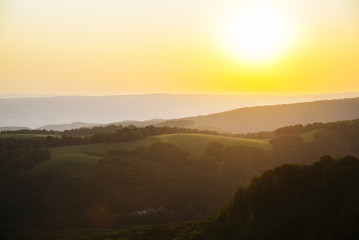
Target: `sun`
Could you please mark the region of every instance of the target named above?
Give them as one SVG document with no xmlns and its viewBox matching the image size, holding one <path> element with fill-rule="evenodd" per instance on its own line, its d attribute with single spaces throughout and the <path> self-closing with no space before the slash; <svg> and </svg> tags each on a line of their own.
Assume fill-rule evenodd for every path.
<svg viewBox="0 0 359 240">
<path fill-rule="evenodd" d="M 226 48 L 233 55 L 242 61 L 255 64 L 260 64 L 270 62 L 277 60 L 286 53 L 293 42 L 294 38 L 294 32 L 295 28 L 294 23 L 286 10 L 280 6 L 271 4 L 257 3 L 253 3 L 245 6 L 242 6 L 228 14 L 227 15 L 224 30 L 222 34 Z"/>
</svg>

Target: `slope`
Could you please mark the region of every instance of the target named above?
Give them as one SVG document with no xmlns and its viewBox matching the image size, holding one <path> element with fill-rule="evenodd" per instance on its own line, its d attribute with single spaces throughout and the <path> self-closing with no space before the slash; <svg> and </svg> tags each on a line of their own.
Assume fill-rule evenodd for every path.
<svg viewBox="0 0 359 240">
<path fill-rule="evenodd" d="M 211 142 L 215 141 L 221 143 L 225 146 L 248 146 L 257 148 L 263 150 L 269 150 L 271 147 L 267 140 L 249 139 L 201 134 L 191 134 L 181 133 L 179 134 L 168 134 L 150 137 L 136 141 L 113 143 L 105 143 L 54 147 L 49 149 L 51 153 L 51 159 L 45 162 L 36 165 L 32 170 L 36 172 L 40 170 L 51 170 L 67 174 L 72 176 L 81 175 L 88 172 L 96 165 L 97 161 L 106 155 L 111 150 L 121 149 L 132 150 L 140 146 L 148 146 L 156 142 L 162 142 L 174 144 L 179 147 L 183 151 L 198 157 L 204 154 L 206 146 Z"/>
<path fill-rule="evenodd" d="M 287 104 L 269 106 L 249 107 L 209 115 L 186 118 L 186 120 L 194 121 L 196 126 L 209 126 L 227 131 L 241 133 L 265 131 L 269 131 L 284 126 L 299 124 L 306 124 L 316 122 L 331 122 L 343 120 L 349 120 L 359 118 L 359 98 L 352 98 L 350 99 L 328 100 L 321 101 Z"/>
<path fill-rule="evenodd" d="M 178 134 L 169 134 L 163 135 L 156 137 L 161 140 L 159 141 L 171 143 L 176 145 L 184 151 L 200 156 L 204 154 L 204 151 L 207 145 L 211 142 L 217 142 L 221 143 L 225 146 L 245 146 L 254 147 L 263 150 L 269 150 L 271 147 L 267 139 L 249 139 L 233 137 L 219 136 L 215 135 L 195 134 L 190 134 L 180 133 Z"/>
<path fill-rule="evenodd" d="M 143 226 L 126 229 L 76 229 L 47 232 L 28 232 L 2 235 L 3 239 L 57 239 L 62 240 L 71 239 L 75 240 L 90 239 L 126 239 L 147 240 L 151 239 L 162 240 L 205 240 L 267 239 L 337 239 L 350 240 L 359 238 L 359 230 L 357 225 L 359 217 L 359 159 L 349 156 L 339 159 L 335 159 L 325 155 L 312 165 L 292 165 L 286 164 L 264 173 L 260 177 L 256 178 L 245 188 L 239 188 L 232 201 L 207 220 L 194 222 L 184 222 L 175 224 Z"/>
<path fill-rule="evenodd" d="M 239 239 L 357 239 L 359 235 L 357 224 L 359 217 L 359 165 L 359 159 L 348 156 L 341 159 L 335 159 L 325 155 L 312 165 L 285 165 L 266 172 L 260 177 L 253 180 L 247 188 L 240 188 L 235 195 L 233 202 L 221 210 L 218 215 L 207 221 L 198 224 L 184 239 L 230 240 Z"/>
</svg>

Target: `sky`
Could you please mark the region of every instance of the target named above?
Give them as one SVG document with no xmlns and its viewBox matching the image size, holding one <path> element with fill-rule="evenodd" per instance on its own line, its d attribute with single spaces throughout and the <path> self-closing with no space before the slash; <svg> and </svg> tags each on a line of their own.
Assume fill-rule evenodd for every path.
<svg viewBox="0 0 359 240">
<path fill-rule="evenodd" d="M 287 94 L 352 92 L 359 91 L 359 1 L 355 0 L 220 0 L 130 0 L 0 0 L 0 94 L 85 95 L 101 95 L 155 93 L 203 93 L 226 94 Z"/>
</svg>

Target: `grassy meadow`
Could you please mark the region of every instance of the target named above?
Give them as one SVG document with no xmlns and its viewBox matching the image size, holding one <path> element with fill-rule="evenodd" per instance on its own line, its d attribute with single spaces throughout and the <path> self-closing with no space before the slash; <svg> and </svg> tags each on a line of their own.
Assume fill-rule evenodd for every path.
<svg viewBox="0 0 359 240">
<path fill-rule="evenodd" d="M 206 147 L 209 143 L 214 141 L 222 143 L 225 146 L 247 146 L 254 147 L 258 148 L 262 150 L 271 150 L 271 145 L 269 144 L 269 140 L 249 139 L 232 137 L 212 135 L 194 134 L 179 133 L 177 134 L 171 134 L 161 135 L 154 138 L 158 138 L 161 142 L 167 142 L 178 146 L 184 151 L 199 156 L 203 154 Z"/>
<path fill-rule="evenodd" d="M 81 175 L 90 171 L 94 168 L 97 161 L 107 154 L 108 151 L 118 149 L 124 149 L 131 150 L 141 146 L 148 146 L 155 142 L 167 142 L 179 146 L 180 149 L 196 156 L 200 156 L 203 154 L 208 143 L 214 141 L 222 143 L 225 146 L 247 146 L 256 147 L 263 150 L 269 150 L 271 147 L 267 140 L 248 139 L 222 136 L 199 134 L 168 134 L 151 137 L 136 141 L 113 143 L 105 143 L 81 145 L 66 146 L 49 148 L 51 155 L 51 160 L 38 164 L 32 168 L 33 171 L 44 171 L 49 170 L 72 175 Z"/>
</svg>

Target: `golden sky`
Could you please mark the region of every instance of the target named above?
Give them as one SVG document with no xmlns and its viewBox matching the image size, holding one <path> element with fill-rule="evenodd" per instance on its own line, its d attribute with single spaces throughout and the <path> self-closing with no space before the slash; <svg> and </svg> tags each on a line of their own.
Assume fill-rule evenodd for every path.
<svg viewBox="0 0 359 240">
<path fill-rule="evenodd" d="M 55 94 L 67 95 L 71 94 L 94 95 L 146 93 L 243 93 L 292 94 L 307 93 L 350 92 L 359 91 L 359 0 L 353 0 L 236 0 L 133 0 L 129 1 L 105 0 L 0 0 L 0 93 Z M 242 42 L 244 35 L 251 35 L 253 28 L 257 32 L 246 41 L 250 44 L 260 41 L 251 47 L 258 51 L 256 57 L 246 55 L 242 50 L 250 48 Z M 265 45 L 266 50 L 261 50 L 261 43 L 268 41 L 276 34 L 286 36 L 282 42 L 276 40 L 278 45 Z M 273 24 L 257 34 L 263 22 L 269 22 L 273 19 Z M 257 3 L 252 12 L 246 8 L 248 4 Z M 268 18 L 255 17 L 258 12 L 262 15 L 268 14 Z M 264 51 L 271 52 L 270 57 L 264 58 Z M 243 20 L 245 15 L 250 15 L 249 20 Z"/>
</svg>

